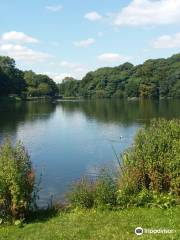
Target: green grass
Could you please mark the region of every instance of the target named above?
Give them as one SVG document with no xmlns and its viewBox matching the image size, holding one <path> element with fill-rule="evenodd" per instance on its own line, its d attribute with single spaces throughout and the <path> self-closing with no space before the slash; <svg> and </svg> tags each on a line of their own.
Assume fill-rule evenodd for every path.
<svg viewBox="0 0 180 240">
<path fill-rule="evenodd" d="M 177 240 L 180 239 L 180 208 L 176 208 L 167 210 L 157 209 L 134 208 L 120 211 L 110 211 L 92 210 L 86 211 L 78 210 L 71 212 L 60 213 L 56 216 L 46 217 L 41 216 L 41 218 L 35 220 L 31 223 L 26 224 L 22 227 L 12 226 L 4 226 L 0 227 L 0 240 L 72 240 L 123 240 L 146 239 L 150 240 L 158 239 L 162 240 L 173 239 Z M 141 236 L 135 236 L 134 229 L 138 226 L 145 228 L 158 229 L 163 228 L 176 230 L 176 233 L 170 234 L 145 234 Z"/>
</svg>

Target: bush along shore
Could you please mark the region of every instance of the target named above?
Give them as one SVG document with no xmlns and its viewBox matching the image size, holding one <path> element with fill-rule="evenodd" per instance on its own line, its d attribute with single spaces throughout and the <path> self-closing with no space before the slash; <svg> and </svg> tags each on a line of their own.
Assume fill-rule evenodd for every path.
<svg viewBox="0 0 180 240">
<path fill-rule="evenodd" d="M 134 143 L 122 156 L 121 159 L 117 159 L 117 168 L 115 172 L 105 168 L 100 170 L 97 179 L 92 179 L 85 177 L 73 185 L 67 194 L 67 205 L 62 207 L 57 205 L 45 210 L 38 209 L 36 205 L 37 189 L 35 182 L 35 173 L 29 155 L 21 142 L 14 146 L 7 139 L 0 149 L 0 231 L 1 239 L 17 239 L 20 233 L 24 233 L 24 239 L 38 239 L 49 239 L 48 237 L 57 236 L 53 239 L 119 239 L 119 234 L 121 234 L 123 239 L 133 238 L 132 231 L 133 227 L 140 223 L 141 217 L 148 228 L 154 223 L 154 216 L 160 219 L 155 220 L 156 226 L 163 227 L 162 224 L 176 228 L 180 227 L 180 222 L 178 216 L 180 208 L 180 120 L 170 120 L 161 119 L 157 120 L 152 120 L 149 126 L 139 130 L 135 138 Z M 41 236 L 31 234 L 33 230 L 38 232 L 44 226 L 48 226 L 44 230 L 48 234 Z M 8 223 L 20 226 L 26 226 L 27 230 L 14 230 L 15 227 L 5 226 Z M 105 229 L 103 234 L 96 224 Z M 57 229 L 58 222 L 60 228 L 61 229 Z M 91 238 L 91 230 L 94 237 Z M 127 221 L 132 221 L 132 225 Z M 178 236 L 177 231 L 174 236 Z M 91 228 L 87 226 L 90 224 Z"/>
</svg>

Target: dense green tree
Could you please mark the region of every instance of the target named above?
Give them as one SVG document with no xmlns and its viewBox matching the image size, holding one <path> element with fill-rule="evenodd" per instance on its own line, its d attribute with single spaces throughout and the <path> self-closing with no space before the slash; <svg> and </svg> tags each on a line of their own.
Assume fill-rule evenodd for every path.
<svg viewBox="0 0 180 240">
<path fill-rule="evenodd" d="M 130 78 L 125 87 L 125 92 L 126 96 L 131 97 L 138 97 L 139 95 L 139 91 L 140 79 L 138 78 L 133 77 L 131 78 Z"/>
<path fill-rule="evenodd" d="M 143 64 L 134 66 L 130 63 L 125 63 L 116 67 L 106 67 L 95 70 L 97 71 L 87 73 L 86 76 L 79 81 L 71 77 L 67 77 L 61 82 L 63 83 L 57 85 L 52 79 L 45 75 L 37 74 L 32 71 L 27 71 L 23 72 L 16 68 L 14 60 L 8 57 L 0 57 L 0 96 L 5 96 L 11 94 L 25 95 L 33 97 L 40 96 L 50 96 L 52 97 L 59 94 L 65 97 L 103 98 L 111 98 L 113 97 L 118 98 L 127 97 L 156 98 L 180 98 L 180 54 L 176 54 L 169 58 L 163 59 L 148 60 Z"/>
<path fill-rule="evenodd" d="M 67 82 L 77 80 L 71 77 L 65 77 L 62 81 L 62 83 L 66 83 Z"/>
<path fill-rule="evenodd" d="M 21 92 L 25 90 L 25 83 L 23 77 L 23 72 L 16 68 L 15 65 L 15 61 L 12 59 L 8 57 L 1 57 L 0 55 L 0 95 L 16 94 L 20 94 Z"/>
<path fill-rule="evenodd" d="M 152 60 L 152 59 L 145 61 L 145 63 L 140 65 L 134 66 L 130 63 L 125 63 L 119 66 L 115 67 L 107 67 L 101 68 L 93 72 L 89 72 L 81 81 L 79 81 L 69 78 L 58 86 L 61 94 L 66 97 L 76 97 L 76 96 L 88 98 L 110 98 L 114 97 L 119 98 L 125 97 L 158 98 L 180 98 L 180 54 L 176 54 L 169 58 L 165 59 L 158 59 Z"/>
<path fill-rule="evenodd" d="M 10 94 L 17 94 L 21 96 L 25 95 L 34 97 L 37 96 L 53 96 L 57 95 L 59 91 L 57 86 L 55 82 L 50 78 L 46 75 L 36 74 L 32 71 L 26 71 L 24 72 L 16 68 L 14 59 L 8 57 L 0 56 L 0 96 L 6 96 Z"/>
<path fill-rule="evenodd" d="M 72 78 L 70 78 L 72 79 L 68 78 L 68 81 L 66 77 L 66 81 L 65 78 L 62 83 L 63 84 L 58 85 L 59 89 L 60 96 L 61 95 L 62 95 L 66 97 L 70 96 L 71 97 L 77 97 L 79 94 L 78 90 L 79 86 L 79 81 L 76 80 Z"/>
<path fill-rule="evenodd" d="M 37 78 L 36 80 L 36 75 L 33 71 L 29 70 L 31 71 L 25 71 L 24 74 L 24 79 L 26 83 L 27 86 L 30 87 L 36 88 L 38 85 Z"/>
</svg>

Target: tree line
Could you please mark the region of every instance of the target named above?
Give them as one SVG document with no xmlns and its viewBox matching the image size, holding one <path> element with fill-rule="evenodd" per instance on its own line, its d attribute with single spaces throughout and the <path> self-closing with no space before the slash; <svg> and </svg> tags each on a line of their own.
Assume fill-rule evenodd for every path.
<svg viewBox="0 0 180 240">
<path fill-rule="evenodd" d="M 50 78 L 46 75 L 41 74 L 37 74 L 32 71 L 24 71 L 20 70 L 16 67 L 14 59 L 0 55 L 0 96 L 7 96 L 12 94 L 16 94 L 22 97 L 35 97 L 48 96 L 52 97 L 60 94 L 64 97 L 102 98 L 139 98 L 137 97 L 146 98 L 180 98 L 180 54 L 176 54 L 169 58 L 163 59 L 147 60 L 143 64 L 135 66 L 128 62 L 116 67 L 108 67 L 100 68 L 95 71 L 92 71 L 86 74 L 81 80 L 77 80 L 71 77 L 68 77 L 63 80 L 61 84 L 57 84 Z"/>
<path fill-rule="evenodd" d="M 14 59 L 4 56 L 0 56 L 0 96 L 7 96 L 12 94 L 16 94 L 22 97 L 33 97 L 50 96 L 52 97 L 58 94 L 58 88 L 55 82 L 50 78 L 47 75 L 37 74 L 32 71 L 22 71 L 17 68 L 16 67 Z"/>
<path fill-rule="evenodd" d="M 79 81 L 75 79 L 71 78 L 65 78 L 62 83 L 58 85 L 60 94 L 66 97 L 74 97 L 97 98 L 122 98 L 126 97 L 133 98 L 139 97 L 144 98 L 180 98 L 180 54 L 176 54 L 169 58 L 165 59 L 162 58 L 153 60 L 151 59 L 144 62 L 143 64 L 135 66 L 128 62 L 116 67 L 107 67 L 101 68 L 93 72 L 89 72 L 83 79 Z"/>
</svg>

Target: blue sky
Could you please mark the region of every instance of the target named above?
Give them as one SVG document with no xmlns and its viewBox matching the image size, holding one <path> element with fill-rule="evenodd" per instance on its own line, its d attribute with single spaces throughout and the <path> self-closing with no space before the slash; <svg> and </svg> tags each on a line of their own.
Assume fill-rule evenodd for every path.
<svg viewBox="0 0 180 240">
<path fill-rule="evenodd" d="M 16 60 L 18 67 L 24 70 L 29 69 L 39 73 L 46 73 L 57 82 L 61 81 L 64 76 L 72 76 L 79 79 L 89 71 L 104 66 L 114 66 L 122 64 L 124 62 L 129 61 L 135 64 L 143 63 L 146 59 L 153 58 L 168 57 L 175 53 L 180 52 L 180 0 L 93 0 L 37 0 L 25 1 L 23 0 L 0 0 L 0 14 L 1 18 L 0 31 L 0 55 L 8 55 Z"/>
</svg>

